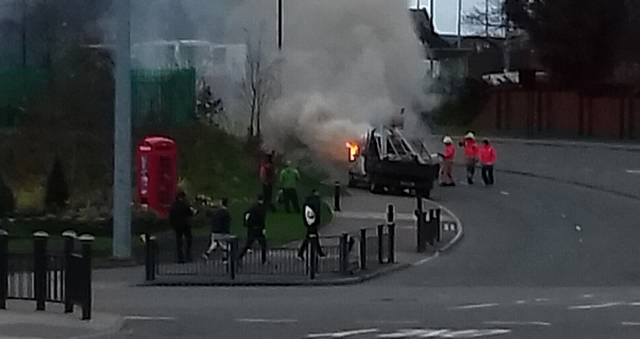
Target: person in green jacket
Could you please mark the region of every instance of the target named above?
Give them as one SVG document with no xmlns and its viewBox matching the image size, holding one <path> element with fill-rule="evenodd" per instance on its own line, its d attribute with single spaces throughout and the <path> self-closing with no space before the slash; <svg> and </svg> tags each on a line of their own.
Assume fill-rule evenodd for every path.
<svg viewBox="0 0 640 339">
<path fill-rule="evenodd" d="M 300 210 L 297 192 L 297 187 L 300 180 L 300 175 L 298 170 L 292 166 L 291 160 L 286 162 L 286 167 L 281 170 L 279 179 L 283 193 L 283 202 L 285 209 L 287 213 L 291 213 L 291 207 L 295 212 L 299 214 Z"/>
</svg>

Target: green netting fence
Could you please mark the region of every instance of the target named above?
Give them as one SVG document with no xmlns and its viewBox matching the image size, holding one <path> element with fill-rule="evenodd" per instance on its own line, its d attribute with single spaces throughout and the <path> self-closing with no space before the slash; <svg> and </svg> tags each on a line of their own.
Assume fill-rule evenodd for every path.
<svg viewBox="0 0 640 339">
<path fill-rule="evenodd" d="M 0 128 L 5 127 L 14 127 L 22 120 L 25 108 L 31 100 L 41 94 L 47 87 L 50 77 L 50 72 L 43 69 L 21 69 L 0 70 Z"/>
<path fill-rule="evenodd" d="M 137 126 L 144 124 L 168 124 L 173 125 L 183 123 L 194 119 L 196 110 L 196 76 L 195 69 L 172 69 L 168 70 L 134 70 L 132 76 L 132 105 L 133 123 Z"/>
<path fill-rule="evenodd" d="M 134 125 L 138 126 L 146 124 L 168 124 L 173 125 L 195 120 L 196 106 L 196 76 L 195 69 L 183 69 L 149 70 L 132 70 L 132 113 Z M 16 69 L 14 70 L 0 70 L 0 128 L 15 127 L 23 119 L 24 109 L 46 91 L 50 78 L 50 72 L 42 69 Z"/>
</svg>

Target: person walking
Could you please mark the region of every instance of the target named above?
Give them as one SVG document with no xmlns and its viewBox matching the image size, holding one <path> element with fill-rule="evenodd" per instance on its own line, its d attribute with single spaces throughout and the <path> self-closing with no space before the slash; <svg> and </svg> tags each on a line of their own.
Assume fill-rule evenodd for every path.
<svg viewBox="0 0 640 339">
<path fill-rule="evenodd" d="M 231 216 L 228 209 L 228 199 L 224 197 L 221 201 L 220 206 L 210 214 L 211 219 L 211 230 L 209 247 L 207 249 L 202 255 L 203 259 L 208 260 L 211 254 L 220 247 L 224 252 L 223 262 L 227 260 L 227 253 L 228 247 L 226 242 L 231 232 Z"/>
<path fill-rule="evenodd" d="M 297 189 L 298 183 L 300 180 L 300 175 L 298 170 L 292 166 L 292 161 L 287 161 L 285 168 L 281 171 L 280 176 L 280 182 L 283 192 L 283 202 L 287 213 L 291 213 L 291 209 L 293 209 L 295 213 L 300 213 L 299 200 L 298 201 Z"/>
<path fill-rule="evenodd" d="M 313 241 L 313 245 L 316 246 L 318 255 L 322 258 L 326 256 L 321 247 L 319 239 L 318 229 L 321 224 L 321 215 L 322 203 L 320 195 L 318 191 L 314 189 L 309 197 L 306 198 L 303 207 L 303 220 L 306 230 L 306 236 L 299 249 L 297 256 L 300 260 L 304 260 L 304 254 L 306 251 L 310 242 Z"/>
<path fill-rule="evenodd" d="M 441 168 L 439 178 L 440 176 L 440 185 L 444 187 L 448 187 L 455 186 L 455 181 L 453 177 L 453 164 L 455 157 L 456 153 L 456 149 L 453 143 L 453 139 L 449 136 L 445 136 L 443 139 L 444 149 L 443 153 L 438 154 L 443 158 Z"/>
<path fill-rule="evenodd" d="M 175 200 L 170 209 L 169 218 L 170 223 L 176 234 L 176 245 L 177 259 L 178 263 L 190 262 L 192 260 L 191 253 L 192 241 L 191 224 L 191 220 L 195 213 L 187 200 L 186 194 L 182 191 L 178 192 Z M 186 250 L 184 247 L 183 241 L 186 241 Z"/>
<path fill-rule="evenodd" d="M 263 188 L 263 195 L 265 199 L 265 203 L 267 207 L 273 211 L 275 211 L 275 206 L 273 202 L 273 186 L 275 182 L 276 176 L 276 171 L 275 166 L 273 162 L 274 152 L 266 155 L 265 160 L 261 163 L 259 172 L 260 180 L 262 184 Z"/>
<path fill-rule="evenodd" d="M 267 256 L 266 249 L 267 251 L 266 230 L 265 231 L 266 223 L 266 208 L 264 198 L 262 195 L 258 196 L 257 201 L 245 214 L 244 221 L 245 227 L 247 227 L 247 237 L 245 245 L 238 258 L 240 262 L 244 256 L 251 247 L 255 241 L 258 241 L 261 247 L 261 260 L 264 265 L 267 261 Z"/>
<path fill-rule="evenodd" d="M 488 139 L 484 139 L 483 144 L 479 151 L 480 162 L 482 167 L 482 175 L 483 181 L 485 185 L 490 186 L 494 184 L 494 165 L 497 160 L 497 156 L 495 148 L 493 147 Z"/>
<path fill-rule="evenodd" d="M 475 136 L 473 132 L 469 132 L 465 135 L 464 140 L 461 144 L 464 148 L 465 163 L 466 167 L 467 179 L 467 183 L 473 186 L 474 182 L 475 171 L 478 160 L 478 146 L 476 142 Z"/>
</svg>

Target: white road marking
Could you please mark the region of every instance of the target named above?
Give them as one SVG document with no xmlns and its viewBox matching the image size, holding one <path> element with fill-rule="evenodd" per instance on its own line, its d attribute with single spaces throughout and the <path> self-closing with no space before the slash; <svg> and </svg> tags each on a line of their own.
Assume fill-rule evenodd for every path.
<svg viewBox="0 0 640 339">
<path fill-rule="evenodd" d="M 632 322 L 626 321 L 621 323 L 622 326 L 640 326 L 640 322 Z"/>
<path fill-rule="evenodd" d="M 576 231 L 581 232 L 582 230 L 582 229 L 581 225 L 575 225 L 575 227 Z"/>
<path fill-rule="evenodd" d="M 361 321 L 356 321 L 356 323 L 361 324 L 376 324 L 407 325 L 412 325 L 419 324 L 422 322 L 415 320 L 359 320 Z"/>
<path fill-rule="evenodd" d="M 344 338 L 358 335 L 375 333 L 379 332 L 379 329 L 375 329 L 371 328 L 373 329 L 367 329 L 347 331 L 330 333 L 309 334 L 308 333 L 307 338 Z"/>
<path fill-rule="evenodd" d="M 474 309 L 487 308 L 499 306 L 499 304 L 495 303 L 487 303 L 483 304 L 475 304 L 465 305 L 454 307 L 451 309 L 460 310 L 467 310 Z"/>
<path fill-rule="evenodd" d="M 583 305 L 571 306 L 567 308 L 570 310 L 582 310 L 597 309 L 608 308 L 618 306 L 623 304 L 620 302 L 611 302 L 609 303 L 597 304 L 587 305 Z"/>
<path fill-rule="evenodd" d="M 592 294 L 584 294 L 583 293 L 582 298 L 592 298 L 595 296 Z"/>
<path fill-rule="evenodd" d="M 241 318 L 239 319 L 235 319 L 236 322 L 249 323 L 272 323 L 276 324 L 289 323 L 295 323 L 299 321 L 295 319 L 272 319 L 252 318 Z"/>
<path fill-rule="evenodd" d="M 177 319 L 175 317 L 171 317 L 155 316 L 157 317 L 151 316 L 143 316 L 133 315 L 131 316 L 125 316 L 123 320 L 141 321 L 173 321 Z"/>
<path fill-rule="evenodd" d="M 562 215 L 561 213 L 561 218 L 564 219 L 568 218 L 567 217 L 567 215 L 563 213 Z"/>
<path fill-rule="evenodd" d="M 429 262 L 439 257 L 439 252 L 436 252 L 435 254 L 431 256 L 421 260 L 412 264 L 412 266 L 417 267 L 415 266 L 420 266 Z"/>
<path fill-rule="evenodd" d="M 627 169 L 626 172 L 628 174 L 640 174 L 640 169 Z"/>
<path fill-rule="evenodd" d="M 517 300 L 515 303 L 519 305 L 526 304 L 526 301 L 524 300 Z"/>
<path fill-rule="evenodd" d="M 538 302 L 547 302 L 551 300 L 547 298 L 546 298 L 536 298 L 535 301 Z"/>
<path fill-rule="evenodd" d="M 484 324 L 491 325 L 500 325 L 505 326 L 503 325 L 518 326 L 542 326 L 547 327 L 552 325 L 552 324 L 548 322 L 538 321 L 528 321 L 530 322 L 524 321 L 485 321 Z"/>
<path fill-rule="evenodd" d="M 510 194 L 510 193 L 506 191 L 502 191 L 499 193 L 505 196 L 509 196 Z"/>
<path fill-rule="evenodd" d="M 512 331 L 508 329 L 473 329 L 469 330 L 456 331 L 450 332 L 441 336 L 443 338 L 473 338 L 493 336 L 508 334 Z"/>
<path fill-rule="evenodd" d="M 630 305 L 628 306 L 633 306 L 635 307 L 640 306 L 640 302 L 633 302 L 628 304 Z"/>
<path fill-rule="evenodd" d="M 382 334 L 378 335 L 377 338 L 408 338 L 412 337 L 423 338 L 427 338 L 440 337 L 450 332 L 450 331 L 445 329 L 443 330 L 421 329 L 403 329 L 394 333 Z"/>
</svg>

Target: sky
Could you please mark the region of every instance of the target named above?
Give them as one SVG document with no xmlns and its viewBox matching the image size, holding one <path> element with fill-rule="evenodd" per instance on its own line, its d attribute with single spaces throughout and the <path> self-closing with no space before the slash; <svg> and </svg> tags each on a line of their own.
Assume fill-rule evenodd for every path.
<svg viewBox="0 0 640 339">
<path fill-rule="evenodd" d="M 457 10 L 458 0 L 431 0 L 436 2 L 434 3 L 435 9 L 435 21 L 436 31 L 440 33 L 457 33 Z M 463 0 L 463 13 L 471 11 L 475 6 L 483 4 L 485 0 Z M 429 0 L 420 0 L 420 6 L 429 9 Z M 409 6 L 415 8 L 418 0 L 409 0 Z M 466 30 L 463 25 L 463 33 L 468 32 L 468 27 Z"/>
</svg>

